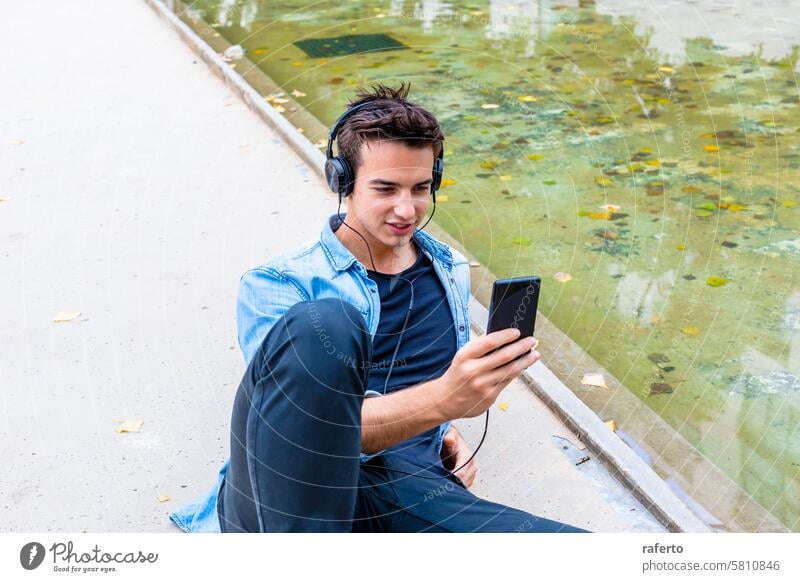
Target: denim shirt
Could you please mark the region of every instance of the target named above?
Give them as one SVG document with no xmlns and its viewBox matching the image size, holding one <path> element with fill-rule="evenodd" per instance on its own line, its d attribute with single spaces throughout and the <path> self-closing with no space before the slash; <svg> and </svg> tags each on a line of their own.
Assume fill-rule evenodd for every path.
<svg viewBox="0 0 800 582">
<path fill-rule="evenodd" d="M 262 265 L 244 272 L 240 280 L 237 301 L 237 321 L 238 341 L 244 357 L 245 365 L 249 364 L 272 325 L 295 303 L 329 297 L 340 298 L 354 305 L 364 317 L 373 339 L 380 319 L 380 299 L 376 283 L 368 277 L 366 269 L 335 235 L 333 226 L 339 222 L 337 214 L 332 214 L 325 223 L 319 239 L 278 255 Z M 470 292 L 470 266 L 464 255 L 424 231 L 417 229 L 413 235 L 421 249 L 431 260 L 435 271 L 443 284 L 457 334 L 459 349 L 470 340 L 469 302 Z M 229 457 L 219 469 L 216 482 L 207 494 L 169 514 L 170 519 L 186 532 L 220 532 L 217 510 L 218 493 L 230 463 Z M 441 451 L 443 437 L 451 424 L 449 420 L 440 426 L 436 450 Z M 369 454 L 361 453 L 362 462 L 385 451 Z M 364 397 L 378 397 L 382 394 L 368 389 Z"/>
</svg>

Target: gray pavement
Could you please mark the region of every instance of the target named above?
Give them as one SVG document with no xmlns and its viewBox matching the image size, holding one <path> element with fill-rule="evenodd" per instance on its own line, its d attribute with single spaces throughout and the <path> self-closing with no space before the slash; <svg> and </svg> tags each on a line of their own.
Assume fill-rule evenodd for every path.
<svg viewBox="0 0 800 582">
<path fill-rule="evenodd" d="M 178 532 L 166 514 L 209 489 L 227 452 L 230 409 L 244 364 L 235 338 L 235 296 L 240 274 L 273 255 L 318 236 L 325 217 L 336 210 L 336 201 L 314 170 L 221 82 L 162 19 L 141 0 L 75 0 L 67 4 L 33 0 L 5 4 L 0 24 L 0 51 L 14 57 L 0 60 L 0 72 L 7 90 L 0 93 L 0 282 L 0 420 L 3 426 L 0 454 L 5 469 L 0 476 L 0 531 Z M 577 437 L 519 380 L 505 390 L 491 414 L 487 439 L 477 457 L 481 470 L 473 490 L 479 495 L 598 532 L 665 530 L 595 459 L 575 465 L 586 453 Z M 477 444 L 483 431 L 483 418 L 456 421 L 471 443 Z M 117 433 L 120 421 L 143 420 L 140 432 Z M 80 311 L 76 319 L 58 324 L 51 320 L 61 311 Z"/>
</svg>

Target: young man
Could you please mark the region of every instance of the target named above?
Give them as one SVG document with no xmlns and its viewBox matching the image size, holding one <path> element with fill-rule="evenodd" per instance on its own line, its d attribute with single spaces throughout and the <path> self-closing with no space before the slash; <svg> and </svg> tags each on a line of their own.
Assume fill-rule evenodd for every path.
<svg viewBox="0 0 800 582">
<path fill-rule="evenodd" d="M 528 339 L 518 340 L 518 330 L 504 330 L 470 340 L 468 303 L 470 292 L 469 263 L 463 255 L 418 228 L 426 217 L 444 138 L 434 115 L 406 99 L 409 87 L 393 89 L 381 85 L 360 93 L 337 125 L 339 154 L 351 167 L 330 183 L 347 201 L 347 212 L 329 216 L 319 239 L 280 255 L 241 277 L 237 313 L 239 341 L 248 367 L 235 396 L 231 425 L 231 454 L 209 495 L 169 516 L 186 531 L 259 532 L 359 532 L 586 531 L 477 497 L 468 490 L 475 478 L 478 463 L 450 420 L 481 415 L 492 405 L 503 388 L 540 357 Z"/>
</svg>

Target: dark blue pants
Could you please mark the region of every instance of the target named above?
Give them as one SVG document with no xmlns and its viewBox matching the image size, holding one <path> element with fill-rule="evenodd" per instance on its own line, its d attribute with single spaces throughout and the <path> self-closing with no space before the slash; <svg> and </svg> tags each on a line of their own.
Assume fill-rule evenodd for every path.
<svg viewBox="0 0 800 582">
<path fill-rule="evenodd" d="M 248 367 L 235 396 L 231 424 L 231 462 L 223 482 L 217 506 L 222 532 L 585 532 L 587 531 L 476 497 L 438 462 L 388 453 L 361 463 L 361 412 L 372 353 L 372 340 L 365 320 L 355 307 L 338 299 L 329 298 L 295 304 L 271 328 Z M 413 473 L 437 477 L 432 479 L 404 474 Z"/>
</svg>

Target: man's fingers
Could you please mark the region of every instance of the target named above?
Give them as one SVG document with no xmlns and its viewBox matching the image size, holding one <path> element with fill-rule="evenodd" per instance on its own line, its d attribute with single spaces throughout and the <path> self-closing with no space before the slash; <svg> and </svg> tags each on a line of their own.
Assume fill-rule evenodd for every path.
<svg viewBox="0 0 800 582">
<path fill-rule="evenodd" d="M 499 330 L 486 335 L 480 338 L 480 341 L 470 342 L 463 347 L 466 356 L 470 358 L 479 358 L 495 349 L 513 341 L 519 337 L 521 332 L 518 328 L 506 328 L 508 329 Z"/>
</svg>

